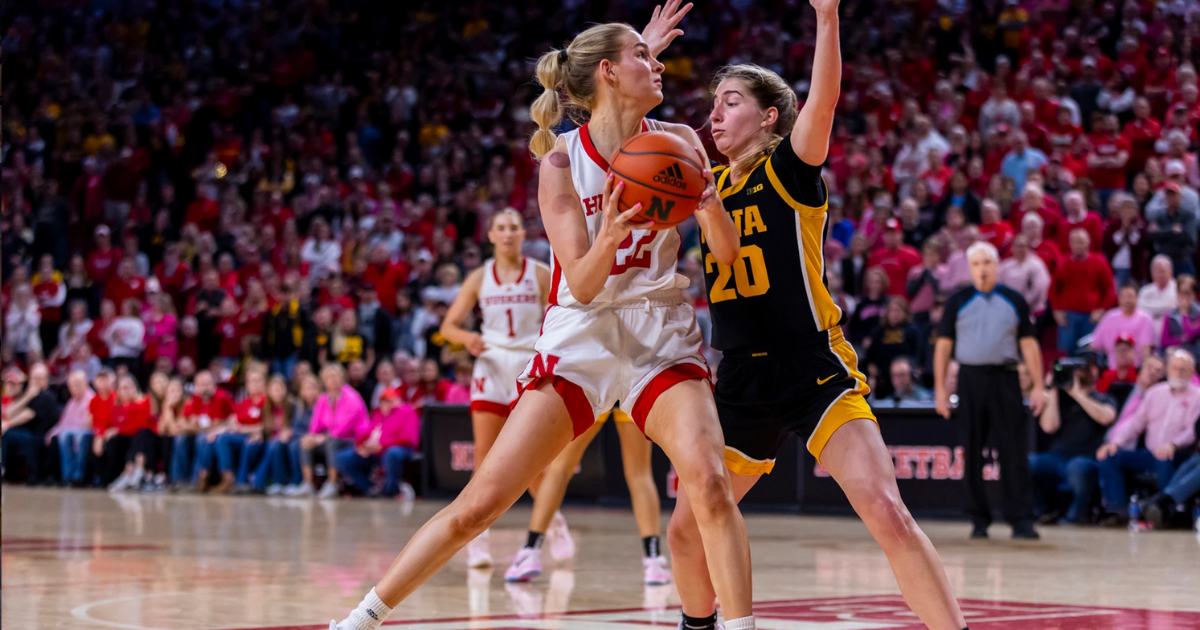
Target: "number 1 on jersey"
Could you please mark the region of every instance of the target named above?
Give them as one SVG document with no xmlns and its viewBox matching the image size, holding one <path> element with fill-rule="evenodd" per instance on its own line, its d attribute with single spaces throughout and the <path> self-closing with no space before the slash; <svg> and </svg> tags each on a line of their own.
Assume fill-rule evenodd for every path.
<svg viewBox="0 0 1200 630">
<path fill-rule="evenodd" d="M 511 309 L 507 309 L 506 312 L 508 326 L 509 330 L 508 335 L 510 338 L 516 336 L 514 327 L 513 314 Z"/>
<path fill-rule="evenodd" d="M 719 263 L 711 252 L 707 254 L 705 261 L 706 273 L 711 273 L 715 264 L 718 276 L 713 281 L 709 299 L 709 303 L 716 303 L 740 297 L 752 297 L 764 294 L 770 286 L 763 253 L 759 245 L 747 245 L 740 249 L 738 260 L 731 266 Z M 732 276 L 736 289 L 727 286 Z"/>
</svg>

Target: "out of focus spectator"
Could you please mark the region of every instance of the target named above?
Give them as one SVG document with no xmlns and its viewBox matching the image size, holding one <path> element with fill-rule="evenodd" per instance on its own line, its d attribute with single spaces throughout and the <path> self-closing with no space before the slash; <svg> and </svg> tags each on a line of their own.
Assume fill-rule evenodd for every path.
<svg viewBox="0 0 1200 630">
<path fill-rule="evenodd" d="M 868 371 L 875 379 L 872 391 L 876 391 L 881 398 L 888 398 L 892 393 L 890 367 L 896 358 L 902 356 L 915 356 L 919 350 L 919 331 L 911 322 L 908 302 L 902 297 L 894 296 L 889 298 L 884 316 L 866 342 L 867 350 L 865 360 Z"/>
<path fill-rule="evenodd" d="M 1090 342 L 1091 346 L 1106 353 L 1109 366 L 1116 363 L 1116 343 L 1123 338 L 1132 340 L 1135 346 L 1136 363 L 1140 363 L 1140 359 L 1151 351 L 1155 343 L 1154 325 L 1151 316 L 1137 309 L 1138 299 L 1138 291 L 1134 285 L 1126 285 L 1121 287 L 1117 294 L 1118 306 L 1105 314 L 1097 324 Z"/>
<path fill-rule="evenodd" d="M 404 463 L 413 456 L 419 444 L 420 420 L 412 407 L 402 403 L 398 390 L 390 388 L 381 393 L 379 408 L 374 411 L 371 418 L 372 430 L 354 446 L 343 450 L 338 454 L 336 461 L 337 468 L 357 490 L 369 496 L 395 496 L 402 492 L 410 501 L 416 492 L 402 480 Z M 371 468 L 382 463 L 385 474 L 383 489 L 375 488 L 369 478 Z"/>
<path fill-rule="evenodd" d="M 1166 195 L 1166 205 L 1163 213 L 1150 220 L 1149 235 L 1153 252 L 1158 255 L 1164 255 L 1170 258 L 1176 273 L 1194 275 L 1195 268 L 1192 260 L 1195 252 L 1196 244 L 1197 216 L 1183 211 L 1181 205 L 1181 187 L 1176 182 L 1168 182 L 1163 189 Z"/>
<path fill-rule="evenodd" d="M 887 220 L 883 234 L 883 246 L 872 253 L 868 262 L 869 267 L 882 269 L 888 276 L 888 294 L 892 296 L 904 296 L 909 271 L 914 267 L 921 264 L 921 255 L 916 249 L 904 243 L 902 227 L 899 220 L 892 218 Z"/>
<path fill-rule="evenodd" d="M 1183 347 L 1191 351 L 1200 349 L 1200 306 L 1196 301 L 1196 281 L 1191 275 L 1180 275 L 1176 287 L 1177 301 L 1176 307 L 1169 312 L 1164 319 L 1160 337 L 1161 348 Z"/>
<path fill-rule="evenodd" d="M 1125 482 L 1125 472 L 1154 472 L 1160 488 L 1167 487 L 1177 466 L 1191 454 L 1186 449 L 1195 443 L 1195 423 L 1200 414 L 1200 386 L 1191 381 L 1195 371 L 1195 360 L 1190 352 L 1176 349 L 1170 355 L 1167 366 L 1167 382 L 1152 386 L 1145 393 L 1138 407 L 1126 421 L 1117 425 L 1097 452 L 1104 509 L 1110 514 L 1106 524 L 1124 525 L 1129 519 L 1129 505 Z M 1121 450 L 1120 445 L 1137 439 L 1139 435 L 1144 435 L 1145 447 L 1132 450 Z"/>
<path fill-rule="evenodd" d="M 87 458 L 92 449 L 93 427 L 90 405 L 95 395 L 90 386 L 86 374 L 81 371 L 72 371 L 67 377 L 67 386 L 70 396 L 64 407 L 60 419 L 46 437 L 48 443 L 51 439 L 57 439 L 60 455 L 61 474 L 63 483 L 77 487 L 83 485 L 85 481 Z"/>
<path fill-rule="evenodd" d="M 1150 267 L 1151 281 L 1140 288 L 1138 295 L 1138 309 L 1145 312 L 1151 316 L 1155 325 L 1155 345 L 1160 346 L 1163 319 L 1178 306 L 1177 287 L 1170 258 L 1162 255 L 1153 257 Z"/>
<path fill-rule="evenodd" d="M 1058 326 L 1058 346 L 1060 351 L 1068 353 L 1075 349 L 1079 340 L 1091 333 L 1106 311 L 1117 303 L 1113 288 L 1113 278 L 1107 261 L 1100 255 L 1089 251 L 1090 237 L 1084 229 L 1075 229 L 1070 234 L 1070 255 L 1061 260 L 1054 274 L 1049 292 L 1049 302 Z"/>
<path fill-rule="evenodd" d="M 30 486 L 41 482 L 43 475 L 42 467 L 46 454 L 46 436 L 59 420 L 62 410 L 56 395 L 50 388 L 50 376 L 45 364 L 37 363 L 30 370 L 27 385 L 22 395 L 6 406 L 7 417 L 0 426 L 0 455 L 10 482 L 19 478 L 22 462 L 28 474 L 22 477 Z M 23 379 L 24 375 L 18 371 L 6 373 L 6 381 Z"/>
<path fill-rule="evenodd" d="M 915 374 L 915 365 L 910 357 L 896 357 L 892 362 L 889 369 L 890 380 L 892 387 L 890 395 L 883 397 L 872 391 L 871 404 L 878 407 L 927 407 L 932 408 L 934 399 L 931 391 L 918 385 Z"/>
<path fill-rule="evenodd" d="M 1010 256 L 1001 262 L 998 269 L 998 282 L 1020 293 L 1029 306 L 1032 315 L 1036 318 L 1046 311 L 1047 298 L 1051 280 L 1048 270 L 1040 258 L 1030 252 L 1028 237 L 1022 234 L 1013 238 Z"/>
</svg>

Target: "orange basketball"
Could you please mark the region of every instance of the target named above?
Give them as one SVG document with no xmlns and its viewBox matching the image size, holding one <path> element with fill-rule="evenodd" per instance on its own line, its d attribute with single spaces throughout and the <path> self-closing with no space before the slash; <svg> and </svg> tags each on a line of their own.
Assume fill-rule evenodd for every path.
<svg viewBox="0 0 1200 630">
<path fill-rule="evenodd" d="M 681 138 L 668 132 L 654 131 L 634 136 L 623 144 L 612 161 L 610 171 L 617 181 L 625 184 L 619 200 L 619 209 L 626 211 L 639 203 L 643 206 L 637 220 L 654 221 L 654 230 L 671 228 L 682 222 L 694 213 L 700 203 L 700 196 L 705 187 L 704 169 L 694 148 Z"/>
</svg>

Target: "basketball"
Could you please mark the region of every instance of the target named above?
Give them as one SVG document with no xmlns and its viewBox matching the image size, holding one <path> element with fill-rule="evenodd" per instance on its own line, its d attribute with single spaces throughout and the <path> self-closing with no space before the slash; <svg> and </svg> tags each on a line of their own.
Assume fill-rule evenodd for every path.
<svg viewBox="0 0 1200 630">
<path fill-rule="evenodd" d="M 681 138 L 668 132 L 653 131 L 634 136 L 622 145 L 611 164 L 610 171 L 618 181 L 625 184 L 619 200 L 620 211 L 626 211 L 639 203 L 643 206 L 637 220 L 654 221 L 654 230 L 672 228 L 690 217 L 698 207 L 701 194 L 705 188 L 704 169 L 694 148 Z"/>
</svg>

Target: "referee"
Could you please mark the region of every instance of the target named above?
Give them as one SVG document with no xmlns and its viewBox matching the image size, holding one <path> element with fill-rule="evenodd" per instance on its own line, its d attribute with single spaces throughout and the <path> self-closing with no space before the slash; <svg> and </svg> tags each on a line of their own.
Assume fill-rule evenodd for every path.
<svg viewBox="0 0 1200 630">
<path fill-rule="evenodd" d="M 983 483 L 983 453 L 990 434 L 998 450 L 1005 519 L 1013 526 L 1013 539 L 1039 539 L 1033 526 L 1031 479 L 1028 463 L 1027 419 L 1018 378 L 1017 366 L 1022 356 L 1032 378 L 1034 389 L 1030 397 L 1034 415 L 1039 414 L 1044 401 L 1042 359 L 1027 303 L 1017 291 L 997 284 L 998 252 L 990 243 L 980 241 L 966 251 L 973 284 L 955 293 L 947 300 L 943 317 L 939 325 L 934 364 L 937 412 L 946 419 L 950 417 L 950 393 L 946 388 L 946 375 L 952 352 L 960 367 L 957 387 L 959 416 L 966 422 L 965 476 L 969 498 L 967 512 L 973 523 L 972 538 L 986 538 L 992 518 Z"/>
</svg>

